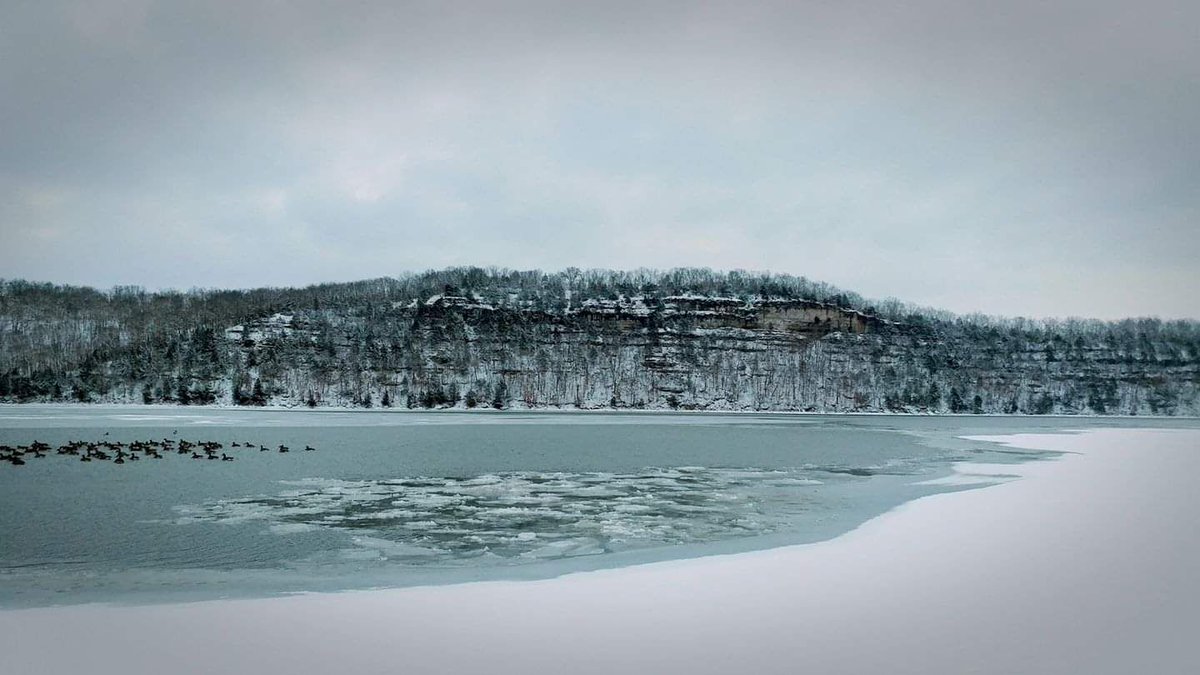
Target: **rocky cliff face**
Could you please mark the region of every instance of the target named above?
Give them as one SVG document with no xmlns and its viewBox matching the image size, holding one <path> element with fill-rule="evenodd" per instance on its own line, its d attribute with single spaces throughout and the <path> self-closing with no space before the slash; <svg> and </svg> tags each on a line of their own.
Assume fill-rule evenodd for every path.
<svg viewBox="0 0 1200 675">
<path fill-rule="evenodd" d="M 368 353 L 358 353 L 354 345 L 370 330 L 359 322 L 298 315 L 287 340 L 242 341 L 241 351 L 258 354 L 259 372 L 284 385 L 273 390 L 276 400 L 338 405 L 378 405 L 386 396 L 392 406 L 429 407 L 452 405 L 471 407 L 665 408 L 694 410 L 909 411 L 1006 413 L 1182 414 L 1196 412 L 1200 365 L 1191 347 L 1160 338 L 1125 347 L 1101 336 L 1068 338 L 997 330 L 907 325 L 819 303 L 733 303 L 693 300 L 649 306 L 640 301 L 592 302 L 560 314 L 492 308 L 452 298 L 439 298 L 395 311 L 386 339 L 368 338 Z M 366 368 L 355 373 L 285 358 L 278 374 L 260 354 L 279 350 L 291 354 L 332 338 L 336 354 L 362 360 Z"/>
<path fill-rule="evenodd" d="M 266 300 L 243 296 L 193 298 L 191 303 L 146 296 L 136 302 L 96 297 L 69 311 L 43 297 L 8 303 L 0 319 L 0 400 L 62 400 L 200 404 L 505 408 L 649 408 L 662 409 L 1001 413 L 1200 414 L 1200 331 L 1194 323 L 1155 321 L 1037 323 L 878 313 L 860 303 L 798 297 L 692 292 L 622 294 L 566 290 L 558 295 L 522 295 L 493 287 L 487 292 L 425 292 L 383 284 L 366 290 L 282 291 Z"/>
</svg>

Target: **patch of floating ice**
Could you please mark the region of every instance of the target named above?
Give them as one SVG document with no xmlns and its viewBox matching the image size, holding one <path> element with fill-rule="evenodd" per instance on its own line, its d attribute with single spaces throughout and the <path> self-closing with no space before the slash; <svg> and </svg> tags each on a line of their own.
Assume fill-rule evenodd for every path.
<svg viewBox="0 0 1200 675">
<path fill-rule="evenodd" d="M 272 524 L 268 529 L 273 534 L 278 534 L 282 535 L 300 533 L 319 529 L 318 525 L 307 523 L 292 523 L 280 523 Z"/>
<path fill-rule="evenodd" d="M 401 559 L 412 564 L 455 564 L 466 559 L 512 564 L 523 560 L 598 554 L 610 550 L 705 542 L 737 536 L 767 534 L 791 524 L 814 509 L 810 492 L 822 484 L 809 476 L 811 469 L 769 470 L 695 467 L 649 468 L 629 473 L 591 472 L 503 472 L 464 477 L 409 477 L 380 480 L 346 480 L 319 478 L 279 481 L 285 489 L 274 495 L 260 495 L 177 507 L 178 522 L 261 523 L 272 533 L 287 534 L 321 528 L 347 535 L 354 548 L 378 551 L 380 559 Z"/>
<path fill-rule="evenodd" d="M 437 551 L 422 547 L 375 537 L 363 536 L 356 536 L 351 540 L 355 545 L 361 548 L 377 551 L 381 555 L 392 557 L 431 556 L 436 555 Z"/>
</svg>

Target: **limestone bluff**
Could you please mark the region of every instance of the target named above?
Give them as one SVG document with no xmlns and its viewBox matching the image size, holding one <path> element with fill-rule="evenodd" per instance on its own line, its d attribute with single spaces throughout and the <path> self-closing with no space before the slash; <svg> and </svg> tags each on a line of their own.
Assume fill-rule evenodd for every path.
<svg viewBox="0 0 1200 675">
<path fill-rule="evenodd" d="M 1149 319 L 1044 321 L 953 315 L 891 301 L 877 302 L 801 277 L 691 269 L 625 272 L 569 270 L 557 272 L 458 268 L 381 279 L 294 289 L 214 290 L 151 293 L 128 287 L 108 291 L 16 281 L 0 284 L 0 400 L 15 402 L 55 401 L 422 408 L 583 408 L 864 412 L 1189 415 L 1200 413 L 1200 327 L 1196 322 Z"/>
</svg>

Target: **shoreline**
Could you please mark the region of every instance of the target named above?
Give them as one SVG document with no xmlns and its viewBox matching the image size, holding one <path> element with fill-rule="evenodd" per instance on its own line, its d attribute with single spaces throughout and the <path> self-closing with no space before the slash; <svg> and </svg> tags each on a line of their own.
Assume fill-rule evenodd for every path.
<svg viewBox="0 0 1200 675">
<path fill-rule="evenodd" d="M 600 415 L 607 414 L 696 416 L 709 415 L 749 415 L 811 417 L 833 416 L 878 418 L 884 417 L 973 419 L 1038 420 L 1182 420 L 1200 420 L 1200 415 L 1101 415 L 1089 413 L 1067 414 L 914 412 L 872 411 L 825 411 L 718 409 L 689 410 L 666 408 L 612 408 L 606 407 L 588 408 L 543 406 L 539 407 L 511 407 L 500 409 L 485 407 L 468 408 L 464 407 L 429 408 L 329 406 L 308 407 L 301 404 L 293 405 L 241 406 L 221 404 L 201 405 L 123 403 L 100 402 L 94 403 L 66 402 L 0 402 L 0 410 L 39 407 L 90 410 L 117 410 L 146 409 L 151 410 L 281 412 L 391 414 L 437 414 L 456 415 L 477 414 L 488 415 L 511 414 L 573 414 Z"/>
<path fill-rule="evenodd" d="M 1063 673 L 1192 672 L 1200 660 L 1191 648 L 1191 628 L 1200 624 L 1200 583 L 1193 579 L 1200 558 L 1191 523 L 1200 506 L 1188 478 L 1200 469 L 1200 430 L 1100 429 L 1070 435 L 1044 433 L 964 438 L 1019 448 L 1071 453 L 1052 460 L 1011 465 L 957 464 L 956 476 L 1021 476 L 981 489 L 942 493 L 905 503 L 830 541 L 572 574 L 539 581 L 486 581 L 452 585 L 145 606 L 90 605 L 0 611 L 0 635 L 10 673 L 112 673 L 325 672 L 338 668 L 359 672 L 550 672 L 568 667 L 575 672 L 792 672 L 989 673 Z M 70 635 L 75 649 L 54 649 L 63 635 Z"/>
</svg>

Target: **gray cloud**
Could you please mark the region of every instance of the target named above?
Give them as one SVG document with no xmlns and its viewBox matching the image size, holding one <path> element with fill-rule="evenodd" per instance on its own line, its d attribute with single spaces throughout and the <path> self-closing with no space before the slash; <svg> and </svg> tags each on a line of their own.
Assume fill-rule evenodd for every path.
<svg viewBox="0 0 1200 675">
<path fill-rule="evenodd" d="M 873 296 L 894 296 L 958 310 L 1031 315 L 1200 315 L 1195 257 L 1200 251 L 1200 151 L 1194 119 L 1200 119 L 1200 44 L 1191 33 L 1200 17 L 1195 3 L 957 3 L 953 2 L 725 3 L 164 3 L 134 1 L 11 4 L 0 16 L 0 274 L 78 283 L 162 286 L 292 284 L 380 275 L 452 264 L 607 267 L 698 265 L 778 270 L 824 279 Z"/>
</svg>

